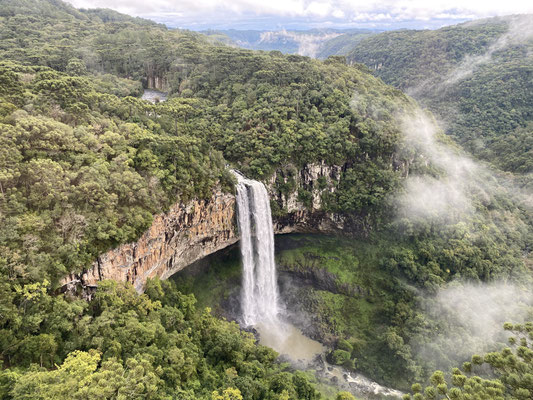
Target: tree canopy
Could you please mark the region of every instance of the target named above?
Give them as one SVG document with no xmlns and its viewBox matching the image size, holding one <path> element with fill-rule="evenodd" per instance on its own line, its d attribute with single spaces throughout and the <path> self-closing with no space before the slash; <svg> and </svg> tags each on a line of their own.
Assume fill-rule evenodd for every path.
<svg viewBox="0 0 533 400">
<path fill-rule="evenodd" d="M 525 33 L 531 24 L 533 15 L 515 15 L 517 16 L 499 17 L 446 27 L 436 30 L 406 30 L 381 33 L 364 39 L 354 46 L 347 57 L 350 62 L 362 62 L 374 71 L 377 76 L 412 95 L 445 122 L 447 132 L 472 153 L 506 171 L 529 174 L 533 171 L 529 162 L 531 158 L 532 116 L 530 104 L 533 100 L 532 59 L 533 39 Z M 519 139 L 523 145 L 519 148 L 515 145 Z"/>
</svg>

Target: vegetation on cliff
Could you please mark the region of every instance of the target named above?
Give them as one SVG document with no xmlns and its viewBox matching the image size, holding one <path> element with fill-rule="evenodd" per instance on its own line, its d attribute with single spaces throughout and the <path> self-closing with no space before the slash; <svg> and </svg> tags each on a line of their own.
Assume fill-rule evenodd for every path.
<svg viewBox="0 0 533 400">
<path fill-rule="evenodd" d="M 228 48 L 191 32 L 171 31 L 162 26 L 106 10 L 77 10 L 58 0 L 6 0 L 0 7 L 0 336 L 0 395 L 7 399 L 59 398 L 312 399 L 320 397 L 304 376 L 276 363 L 273 351 L 257 345 L 235 326 L 194 308 L 194 298 L 183 295 L 170 283 L 150 282 L 143 296 L 116 283 L 102 282 L 89 303 L 56 293 L 62 276 L 89 267 L 98 254 L 121 243 L 135 240 L 150 224 L 153 216 L 176 202 L 210 196 L 215 186 L 231 190 L 232 179 L 226 170 L 227 163 L 258 179 L 267 179 L 274 171 L 322 161 L 343 166 L 340 181 L 324 198 L 324 210 L 349 218 L 355 215 L 374 227 L 381 221 L 380 229 L 360 254 L 340 243 L 335 251 L 320 243 L 301 253 L 281 255 L 288 270 L 311 254 L 333 275 L 340 292 L 311 290 L 301 297 L 308 300 L 319 329 L 339 342 L 333 359 L 352 368 L 373 366 L 379 379 L 393 383 L 423 378 L 428 372 L 413 355 L 408 339 L 435 327 L 421 317 L 411 287 L 428 292 L 457 277 L 486 281 L 495 277 L 521 279 L 531 238 L 527 213 L 508 194 L 477 191 L 472 214 L 464 213 L 464 220 L 434 219 L 422 223 L 392 218 L 403 177 L 407 172 L 439 177 L 443 172 L 429 162 L 420 161 L 412 148 L 405 148 L 397 117 L 416 108 L 411 99 L 371 75 L 363 65 L 347 66 L 342 58 L 334 57 L 323 62 L 303 57 Z M 153 105 L 139 98 L 143 85 L 169 89 L 169 101 Z M 362 300 L 349 291 L 349 287 L 363 287 L 369 297 Z M 340 263 L 323 258 L 328 251 L 340 253 Z M 309 192 L 300 190 L 301 203 L 309 202 Z M 511 148 L 529 129 L 522 128 Z M 382 358 L 373 352 L 380 349 L 390 353 Z M 356 267 L 366 262 L 367 276 Z M 524 168 L 521 160 L 507 168 Z"/>
<path fill-rule="evenodd" d="M 206 308 L 203 312 L 196 312 L 194 297 L 180 294 L 171 282 L 155 280 L 148 283 L 145 294 L 139 296 L 131 286 L 110 281 L 102 282 L 89 302 L 47 295 L 45 283 L 24 286 L 11 296 L 11 306 L 7 309 L 3 300 L 1 345 L 4 367 L 11 367 L 0 372 L 0 398 L 9 399 L 179 399 L 318 399 L 319 395 L 302 374 L 289 372 L 286 366 L 275 362 L 277 355 L 272 349 L 256 345 L 253 335 L 241 331 L 237 324 L 215 319 Z"/>
<path fill-rule="evenodd" d="M 229 162 L 253 177 L 267 177 L 276 168 L 320 160 L 335 163 L 347 163 L 346 178 L 361 180 L 360 190 L 341 189 L 329 201 L 332 210 L 378 213 L 387 193 L 397 186 L 400 174 L 391 161 L 400 135 L 392 117 L 397 107 L 412 107 L 405 96 L 360 70 L 336 62 L 324 63 L 297 56 L 283 56 L 278 53 L 258 53 L 212 45 L 199 35 L 180 31 L 169 31 L 160 26 L 104 10 L 79 11 L 63 3 L 44 1 L 36 2 L 8 2 L 2 5 L 2 59 L 0 88 L 2 133 L 1 222 L 9 233 L 0 239 L 5 267 L 12 279 L 48 279 L 53 285 L 67 273 L 87 267 L 101 251 L 138 237 L 150 224 L 152 214 L 163 211 L 175 201 L 208 196 L 215 185 L 232 182 L 223 166 Z M 173 96 L 168 102 L 152 105 L 137 98 L 141 78 L 158 77 L 170 85 Z M 366 99 L 357 110 L 349 105 L 354 92 Z"/>
<path fill-rule="evenodd" d="M 31 282 L 47 279 L 54 285 L 68 273 L 88 267 L 97 255 L 117 244 L 134 240 L 152 223 L 152 215 L 160 212 L 178 200 L 185 201 L 193 197 L 210 197 L 213 188 L 218 182 L 228 183 L 232 181 L 225 170 L 222 155 L 201 139 L 184 133 L 167 132 L 155 118 L 148 116 L 155 111 L 149 104 L 131 96 L 121 97 L 103 92 L 100 79 L 57 72 L 44 67 L 28 67 L 5 63 L 0 69 L 3 112 L 0 117 L 2 173 L 0 177 L 2 234 L 0 244 L 3 271 L 9 279 Z"/>
<path fill-rule="evenodd" d="M 462 400 L 472 399 L 509 400 L 523 400 L 530 399 L 533 393 L 533 352 L 531 346 L 533 323 L 529 322 L 525 324 L 505 324 L 505 329 L 514 334 L 509 339 L 509 346 L 500 351 L 488 353 L 482 356 L 474 355 L 471 360 L 462 364 L 462 369 L 454 368 L 449 378 L 441 371 L 437 371 L 430 377 L 430 384 L 424 388 L 419 383 L 412 386 L 413 397 L 408 394 L 403 397 L 404 400 L 437 400 L 441 399 Z"/>
<path fill-rule="evenodd" d="M 459 305 L 440 304 L 438 298 L 443 286 L 452 279 L 459 280 L 462 274 L 468 274 L 468 280 L 506 280 L 515 292 L 511 295 L 506 291 L 494 293 L 501 305 L 511 301 L 526 308 L 531 305 L 531 299 L 527 296 L 528 280 L 520 259 L 520 251 L 517 245 L 512 256 L 504 246 L 497 250 L 486 236 L 491 248 L 479 249 L 479 244 L 428 236 L 422 240 L 404 236 L 391 226 L 388 230 L 377 232 L 364 241 L 317 235 L 281 235 L 276 240 L 276 262 L 281 275 L 281 295 L 288 309 L 289 319 L 312 337 L 331 346 L 330 362 L 362 373 L 384 384 L 407 390 L 413 382 L 424 382 L 438 368 L 449 369 L 469 358 L 476 349 L 495 349 L 506 339 L 499 336 L 491 342 L 483 343 L 483 337 L 472 330 L 474 322 L 462 323 L 461 312 L 471 318 L 470 307 L 479 308 L 475 298 L 483 291 L 491 293 L 492 288 L 480 286 L 479 290 L 465 289 Z M 191 269 L 182 271 L 172 278 L 183 293 L 193 293 L 202 306 L 212 307 L 217 316 L 235 317 L 238 308 L 241 274 L 240 258 L 238 248 L 217 253 Z M 487 317 L 482 329 L 493 330 L 491 317 Z M 476 264 L 484 266 L 488 269 L 476 273 Z M 490 257 L 476 261 L 475 254 Z M 441 269 L 437 265 L 447 265 L 449 270 Z M 524 284 L 511 284 L 518 279 Z M 520 292 L 526 293 L 525 299 L 521 299 Z M 531 311 L 525 313 L 526 318 L 532 316 Z M 456 233 L 465 226 L 458 225 Z M 448 257 L 445 264 L 441 257 Z"/>
</svg>

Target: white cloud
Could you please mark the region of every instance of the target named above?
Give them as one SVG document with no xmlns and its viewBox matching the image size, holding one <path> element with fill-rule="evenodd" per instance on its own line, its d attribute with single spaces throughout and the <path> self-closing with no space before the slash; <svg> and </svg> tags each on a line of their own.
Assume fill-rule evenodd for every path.
<svg viewBox="0 0 533 400">
<path fill-rule="evenodd" d="M 331 5 L 326 2 L 318 2 L 312 1 L 306 8 L 306 13 L 310 15 L 315 15 L 321 17 L 326 17 L 332 14 L 332 9 Z"/>
<path fill-rule="evenodd" d="M 341 19 L 345 17 L 345 14 L 343 10 L 341 9 L 335 9 L 332 14 L 332 17 L 339 19 Z"/>
<path fill-rule="evenodd" d="M 315 22 L 327 20 L 335 20 L 340 22 L 361 21 L 376 21 L 394 23 L 405 21 L 428 21 L 438 19 L 459 20 L 522 13 L 533 13 L 533 3 L 521 0 L 471 0 L 467 2 L 463 0 L 302 0 L 153 0 L 66 0 L 78 8 L 111 8 L 115 10 L 137 16 L 149 17 L 160 20 L 179 19 L 176 24 L 189 24 L 194 21 L 199 24 L 206 21 L 217 21 L 243 19 L 255 17 L 305 18 Z"/>
</svg>

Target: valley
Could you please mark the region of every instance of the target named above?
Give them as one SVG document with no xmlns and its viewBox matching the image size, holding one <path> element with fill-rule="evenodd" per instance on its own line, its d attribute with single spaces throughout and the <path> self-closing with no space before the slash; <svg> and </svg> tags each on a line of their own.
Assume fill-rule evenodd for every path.
<svg viewBox="0 0 533 400">
<path fill-rule="evenodd" d="M 279 30 L 211 30 L 200 32 L 173 28 L 106 8 L 78 8 L 60 0 L 6 0 L 0 3 L 0 360 L 0 398 L 8 400 L 86 399 L 221 400 L 412 400 L 526 400 L 532 397 L 533 279 L 533 210 L 531 190 L 531 15 L 500 16 L 432 30 L 339 29 Z"/>
</svg>

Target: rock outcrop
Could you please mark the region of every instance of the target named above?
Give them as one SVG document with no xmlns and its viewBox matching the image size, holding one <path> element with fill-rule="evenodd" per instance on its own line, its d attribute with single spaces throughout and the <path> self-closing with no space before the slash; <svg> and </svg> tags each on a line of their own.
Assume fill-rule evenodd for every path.
<svg viewBox="0 0 533 400">
<path fill-rule="evenodd" d="M 158 90 L 164 92 L 168 92 L 171 88 L 169 84 L 168 80 L 165 75 L 160 75 L 153 72 L 149 72 L 143 80 L 143 84 L 145 88 Z"/>
<path fill-rule="evenodd" d="M 80 286 L 87 288 L 95 287 L 100 280 L 110 279 L 122 282 L 131 282 L 138 292 L 142 292 L 148 278 L 158 277 L 165 279 L 187 266 L 204 257 L 237 242 L 239 238 L 235 213 L 235 198 L 233 194 L 215 191 L 209 200 L 195 200 L 185 204 L 175 204 L 168 212 L 155 216 L 152 225 L 137 242 L 122 245 L 99 256 L 90 268 L 82 273 L 69 275 L 62 282 L 64 289 L 71 290 Z M 326 191 L 333 191 L 342 171 L 341 167 L 322 164 L 310 164 L 290 176 L 285 172 L 278 171 L 267 183 L 271 198 L 280 204 L 284 213 L 274 219 L 274 233 L 309 232 L 318 232 L 329 233 L 342 231 L 345 222 L 342 216 L 327 213 L 321 210 L 322 202 L 322 194 Z M 290 179 L 292 183 L 292 190 L 282 193 L 278 191 L 279 183 L 287 183 Z M 302 189 L 310 196 L 306 205 L 300 198 L 298 193 Z"/>
<path fill-rule="evenodd" d="M 301 170 L 291 167 L 276 171 L 267 183 L 271 199 L 277 203 L 281 211 L 280 215 L 274 219 L 276 233 L 307 232 L 336 233 L 345 230 L 346 221 L 343 215 L 323 211 L 323 196 L 328 193 L 333 193 L 340 179 L 345 166 L 329 165 L 322 163 L 307 164 Z"/>
<path fill-rule="evenodd" d="M 186 204 L 176 204 L 167 212 L 156 216 L 151 226 L 137 242 L 122 245 L 99 256 L 90 269 L 78 274 L 70 275 L 63 280 L 63 286 L 70 287 L 81 286 L 85 288 L 96 286 L 99 280 L 110 279 L 122 282 L 131 282 L 139 293 L 143 291 L 146 280 L 157 276 L 164 279 L 196 261 L 238 241 L 235 217 L 235 196 L 217 190 L 209 200 L 196 200 Z"/>
</svg>

